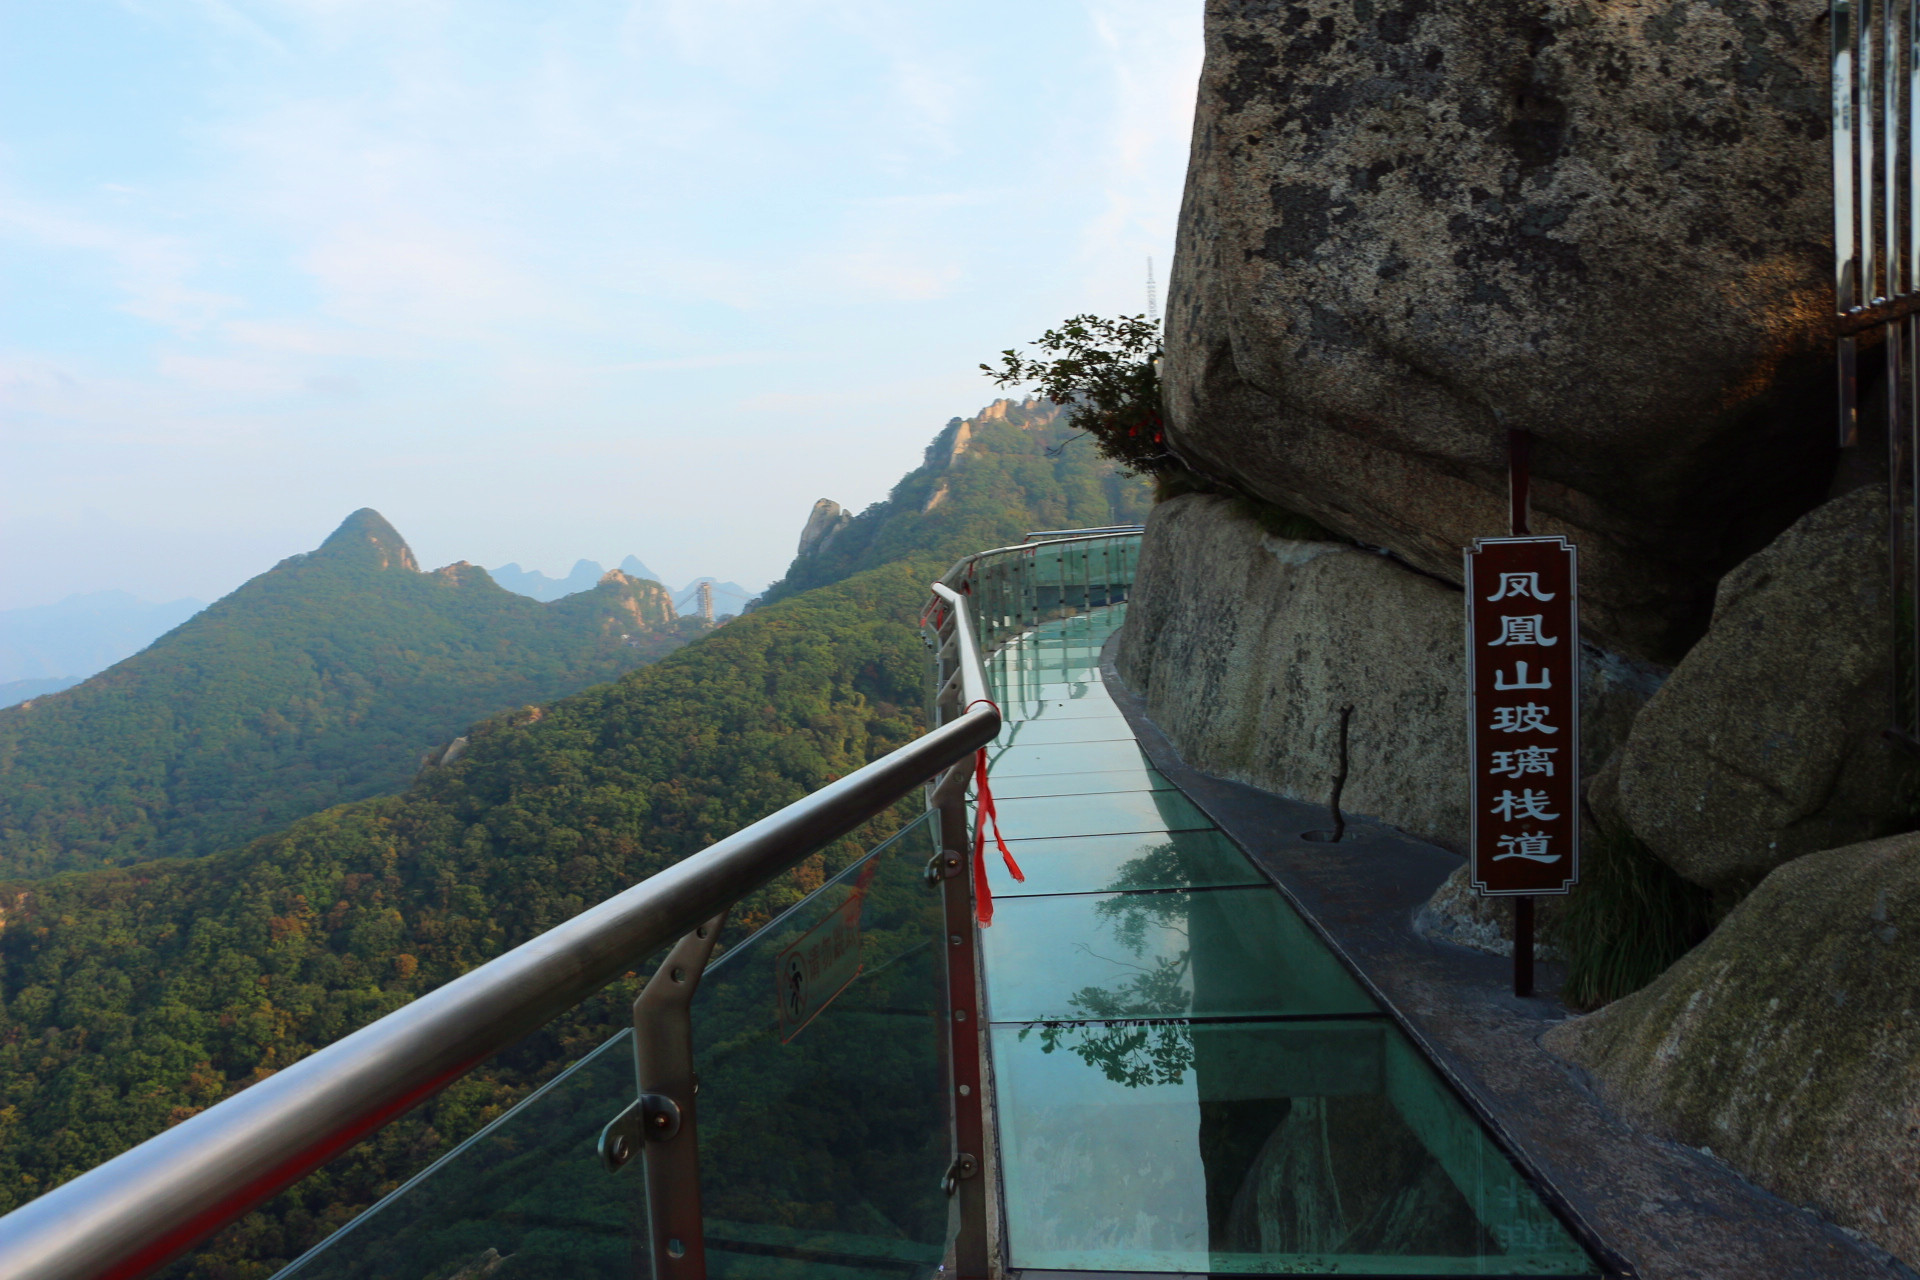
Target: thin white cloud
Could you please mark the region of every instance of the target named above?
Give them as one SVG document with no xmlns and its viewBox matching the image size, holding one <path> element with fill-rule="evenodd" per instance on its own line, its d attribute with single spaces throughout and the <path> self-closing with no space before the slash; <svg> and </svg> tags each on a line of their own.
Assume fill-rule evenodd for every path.
<svg viewBox="0 0 1920 1280">
<path fill-rule="evenodd" d="M 656 565 L 743 579 L 775 577 L 812 499 L 825 492 L 856 506 L 883 494 L 943 421 L 993 398 L 976 362 L 1078 310 L 1138 309 L 1144 255 L 1170 250 L 1199 45 L 1199 0 L 983 1 L 965 9 L 874 0 L 602 0 L 544 7 L 503 0 L 125 0 L 166 44 L 150 64 L 181 75 L 134 158 L 104 143 L 60 176 L 33 138 L 5 140 L 0 166 L 19 198 L 0 210 L 0 237 L 27 249 L 21 274 L 78 323 L 0 328 L 0 385 L 34 494 L 51 511 L 105 501 L 161 526 L 188 493 L 197 513 L 323 530 L 356 506 L 379 506 L 433 559 L 555 561 L 621 545 Z M 116 69 L 75 56 L 51 83 L 106 88 Z"/>
<path fill-rule="evenodd" d="M 161 235 L 103 222 L 18 198 L 0 197 L 0 236 L 39 251 L 63 251 L 103 262 L 114 289 L 121 295 L 114 309 L 183 332 L 196 331 L 239 304 L 239 298 L 195 286 L 191 281 L 200 270 L 200 258 L 182 237 Z"/>
</svg>

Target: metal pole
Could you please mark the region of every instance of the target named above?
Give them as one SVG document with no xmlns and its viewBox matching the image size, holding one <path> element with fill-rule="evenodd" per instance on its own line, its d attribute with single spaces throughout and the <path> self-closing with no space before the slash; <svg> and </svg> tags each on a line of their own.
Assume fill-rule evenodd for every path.
<svg viewBox="0 0 1920 1280">
<path fill-rule="evenodd" d="M 952 1107 L 953 1154 L 946 1183 L 949 1195 L 957 1199 L 959 1224 L 953 1251 L 958 1280 L 987 1280 L 991 1270 L 987 1220 L 987 1179 L 984 1175 L 985 1135 L 982 1089 L 981 1003 L 979 997 L 972 860 L 964 791 L 957 789 L 938 804 L 944 878 L 942 884 L 947 950 L 949 1099 Z"/>
<path fill-rule="evenodd" d="M 645 1188 L 654 1280 L 706 1280 L 696 1108 L 697 1089 L 691 1031 L 691 1002 L 719 934 L 724 912 L 679 942 L 640 993 L 633 1006 L 636 1076 L 643 1133 Z"/>
<path fill-rule="evenodd" d="M 1530 997 L 1534 991 L 1534 898 L 1531 894 L 1514 897 L 1514 994 L 1520 997 Z"/>
</svg>

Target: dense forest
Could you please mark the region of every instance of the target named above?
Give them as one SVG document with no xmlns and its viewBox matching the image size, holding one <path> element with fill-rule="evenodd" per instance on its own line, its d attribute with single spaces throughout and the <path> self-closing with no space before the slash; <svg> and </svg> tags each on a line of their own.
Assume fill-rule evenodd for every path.
<svg viewBox="0 0 1920 1280">
<path fill-rule="evenodd" d="M 332 805 L 404 789 L 430 749 L 440 749 L 474 720 L 521 705 L 543 702 L 619 676 L 706 630 L 698 620 L 676 620 L 663 586 L 612 574 L 592 590 L 546 605 L 506 591 L 484 571 L 463 563 L 423 574 L 401 536 L 375 511 L 351 515 L 316 551 L 285 560 L 166 634 L 151 646 L 73 689 L 0 711 L 0 875 L 32 875 L 221 851 Z"/>
<path fill-rule="evenodd" d="M 21 1202 L 920 733 L 924 651 L 915 628 L 927 581 L 965 552 L 1016 541 L 1032 528 L 1109 523 L 1144 510 L 1145 482 L 1120 478 L 1090 449 L 1068 446 L 1056 419 L 1039 412 L 1024 421 L 976 418 L 961 449 L 950 425 L 919 469 L 865 516 L 856 551 L 795 562 L 784 597 L 621 679 L 548 705 L 518 709 L 475 726 L 460 760 L 420 774 L 405 794 L 334 807 L 228 853 L 0 883 L 0 1212 Z M 610 989 L 228 1231 L 176 1271 L 205 1280 L 262 1276 L 371 1202 L 621 1024 L 632 990 Z M 808 863 L 736 912 L 734 937 L 821 883 L 844 850 Z M 882 835 L 912 811 L 911 799 L 866 835 Z"/>
</svg>

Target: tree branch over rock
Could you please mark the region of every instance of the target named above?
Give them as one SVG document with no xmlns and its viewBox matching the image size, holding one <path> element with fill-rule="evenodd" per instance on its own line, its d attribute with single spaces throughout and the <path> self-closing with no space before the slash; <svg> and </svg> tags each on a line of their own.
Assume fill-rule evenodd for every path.
<svg viewBox="0 0 1920 1280">
<path fill-rule="evenodd" d="M 1023 356 L 1014 349 L 1004 350 L 999 368 L 984 364 L 979 367 L 1000 386 L 1031 386 L 1044 396 L 1070 408 L 1068 426 L 1093 437 L 1099 452 L 1135 473 L 1150 474 L 1178 465 L 1164 445 L 1164 417 L 1158 366 L 1162 351 L 1159 323 L 1143 315 L 1111 318 L 1079 314 L 1031 343 L 1053 359 Z"/>
</svg>

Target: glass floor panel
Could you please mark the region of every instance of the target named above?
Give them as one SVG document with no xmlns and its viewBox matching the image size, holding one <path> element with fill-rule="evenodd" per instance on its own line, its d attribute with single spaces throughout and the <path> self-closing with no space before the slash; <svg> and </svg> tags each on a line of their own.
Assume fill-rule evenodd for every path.
<svg viewBox="0 0 1920 1280">
<path fill-rule="evenodd" d="M 1044 720 L 1012 720 L 1005 723 L 995 741 L 1003 745 L 1045 744 L 1093 741 L 1135 740 L 1127 720 L 1118 716 Z"/>
<path fill-rule="evenodd" d="M 1014 704 L 1042 699 L 1059 699 L 1077 702 L 1084 700 L 1107 706 L 1112 705 L 1101 680 L 1068 681 L 1007 679 L 998 681 L 989 670 L 988 685 L 997 698 Z"/>
<path fill-rule="evenodd" d="M 1080 737 L 1124 726 L 1098 678 L 1097 650 L 1119 621 L 1119 608 L 1043 627 L 990 660 L 990 681 L 1003 706 L 1037 709 L 988 754 L 1002 825 L 1028 879 L 1015 884 L 993 860 L 996 921 L 982 932 L 1001 1157 L 1003 1217 L 1011 1268 L 1137 1273 L 1425 1276 L 1599 1276 L 1597 1267 L 1384 1012 L 1237 847 L 1145 760 L 1134 741 Z"/>
<path fill-rule="evenodd" d="M 1060 661 L 1039 654 L 1028 657 L 1029 664 L 1022 673 L 1026 678 L 1048 684 L 1100 683 L 1102 679 L 1097 661 Z M 1011 686 L 994 678 L 995 672 L 990 668 L 988 672 L 989 684 L 1003 689 Z"/>
<path fill-rule="evenodd" d="M 998 798 L 1009 799 L 1032 796 L 1078 795 L 1124 791 L 1174 789 L 1171 781 L 1151 767 L 1143 766 L 1139 768 L 1080 773 L 1022 775 L 999 779 L 992 784 L 993 794 Z"/>
<path fill-rule="evenodd" d="M 1160 832 L 1008 841 L 1009 846 L 1027 878 L 1024 883 L 1009 882 L 993 867 L 995 898 L 1049 894 L 1074 894 L 1146 889 L 1177 889 L 1268 884 L 1235 845 L 1216 829 L 1173 833 Z"/>
<path fill-rule="evenodd" d="M 1011 1267 L 1134 1272 L 1468 1276 L 1594 1276 L 1597 1268 L 1387 1019 L 995 1027 L 992 1032 Z"/>
<path fill-rule="evenodd" d="M 1008 747 L 1000 750 L 989 748 L 990 780 L 997 782 L 1000 777 L 1033 774 L 1055 774 L 1080 770 L 1100 772 L 1144 766 L 1149 762 L 1133 740 L 1075 744 L 1061 744 Z"/>
<path fill-rule="evenodd" d="M 1124 720 L 1124 716 L 1108 697 L 1101 696 L 1076 699 L 1055 698 L 1041 699 L 1013 699 L 1001 704 L 1003 716 L 1009 721 L 1060 720 L 1095 718 Z"/>
<path fill-rule="evenodd" d="M 1088 638 L 1028 643 L 1009 643 L 1002 652 L 1024 659 L 1029 657 L 1041 664 L 1066 658 L 1071 660 L 1097 665 L 1103 649 L 1103 641 Z"/>
<path fill-rule="evenodd" d="M 1317 942 L 1305 922 L 1269 886 L 1181 892 L 1146 892 L 1020 897 L 998 905 L 993 927 L 983 932 L 991 1016 L 995 1022 L 1263 1015 L 1372 1015 L 1377 1008 L 1341 964 Z"/>
<path fill-rule="evenodd" d="M 1094 796 L 1062 796 L 1007 799 L 997 803 L 999 827 L 1007 838 L 1025 839 L 1058 836 L 1209 829 L 1214 825 L 1183 793 L 1176 791 L 1123 792 Z M 1130 739 L 1122 745 L 1138 750 Z"/>
</svg>

